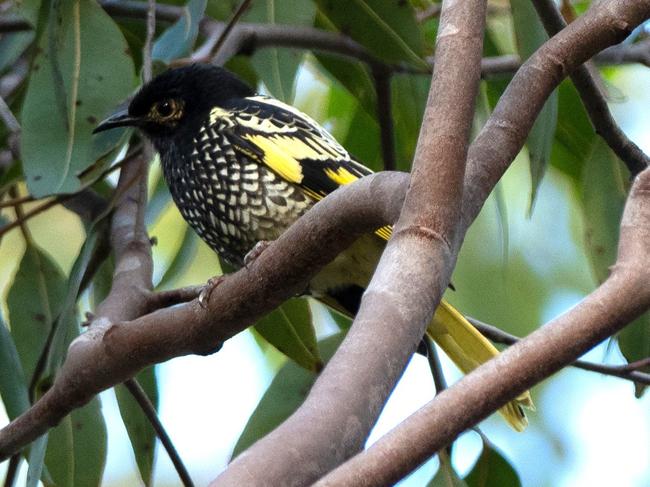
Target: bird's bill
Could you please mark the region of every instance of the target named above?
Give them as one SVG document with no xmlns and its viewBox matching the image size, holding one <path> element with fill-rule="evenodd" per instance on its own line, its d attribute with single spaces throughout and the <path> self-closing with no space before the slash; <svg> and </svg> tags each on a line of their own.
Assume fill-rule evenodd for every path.
<svg viewBox="0 0 650 487">
<path fill-rule="evenodd" d="M 108 130 L 113 128 L 125 126 L 134 126 L 138 124 L 139 118 L 130 116 L 128 112 L 128 108 L 121 108 L 110 116 L 101 122 L 99 124 L 93 131 L 93 133 L 96 133 Z"/>
</svg>

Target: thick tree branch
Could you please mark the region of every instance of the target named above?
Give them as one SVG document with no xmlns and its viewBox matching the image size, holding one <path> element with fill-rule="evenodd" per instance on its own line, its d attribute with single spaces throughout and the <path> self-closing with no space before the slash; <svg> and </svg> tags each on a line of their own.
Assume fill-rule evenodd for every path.
<svg viewBox="0 0 650 487">
<path fill-rule="evenodd" d="M 637 362 L 619 366 L 615 365 L 608 365 L 581 360 L 577 360 L 570 364 L 571 366 L 585 370 L 636 382 L 646 385 L 650 385 L 650 374 L 639 371 L 642 367 L 649 365 L 650 359 L 646 359 Z M 510 345 L 517 343 L 521 338 L 510 334 L 496 327 L 470 317 L 466 317 L 483 335 L 495 342 Z"/>
<path fill-rule="evenodd" d="M 610 112 L 606 101 L 589 68 L 589 63 L 576 68 L 570 75 L 572 80 L 578 91 L 596 132 L 601 136 L 622 161 L 626 164 L 632 175 L 635 175 L 650 165 L 650 158 L 633 142 L 627 137 L 614 120 Z M 533 3 L 535 7 L 547 33 L 552 36 L 566 27 L 566 23 L 553 0 L 534 0 Z"/>
<path fill-rule="evenodd" d="M 116 229 L 116 249 L 122 249 L 117 265 L 114 286 L 120 286 L 114 297 L 100 307 L 91 328 L 71 344 L 67 358 L 52 388 L 26 412 L 0 431 L 0 461 L 17 451 L 56 424 L 73 409 L 87 402 L 98 393 L 133 376 L 144 367 L 178 356 L 192 353 L 207 354 L 219 344 L 245 328 L 288 298 L 302 291 L 315 273 L 361 234 L 396 220 L 406 190 L 407 175 L 387 172 L 374 175 L 337 191 L 314 207 L 275 242 L 249 267 L 227 277 L 210 297 L 207 309 L 203 309 L 196 301 L 175 307 L 163 309 L 130 321 L 119 321 L 121 309 L 131 309 L 130 293 L 138 307 L 147 301 L 135 297 L 144 286 L 142 278 L 135 276 L 129 281 L 129 273 L 149 268 L 148 256 L 142 249 L 149 241 L 130 244 L 123 239 L 129 235 L 129 223 L 133 221 L 133 214 L 114 215 Z M 127 281 L 118 285 L 119 278 Z"/>
<path fill-rule="evenodd" d="M 316 484 L 320 486 L 370 486 L 391 485 L 452 441 L 463 431 L 486 417 L 497 408 L 540 381 L 568 365 L 601 341 L 617 332 L 650 307 L 650 268 L 647 264 L 650 260 L 650 168 L 639 175 L 631 191 L 622 220 L 618 258 L 610 276 L 602 285 L 575 307 L 536 331 L 437 396 L 426 405 L 366 450 Z"/>
<path fill-rule="evenodd" d="M 634 28 L 650 16 L 650 0 L 619 0 L 608 2 L 597 2 L 584 14 L 548 41 L 524 63 L 508 86 L 487 122 L 469 149 L 462 215 L 463 225 L 466 229 L 478 214 L 489 193 L 519 152 L 542 106 L 550 94 L 567 75 L 598 52 L 625 39 Z"/>
<path fill-rule="evenodd" d="M 342 345 L 323 371 L 302 406 L 284 423 L 232 462 L 229 468 L 212 483 L 217 486 L 308 484 L 359 450 L 363 445 L 385 402 L 420 340 L 447 283 L 455 260 L 453 250 L 461 197 L 465 158 L 479 78 L 486 1 L 475 0 L 462 2 L 444 2 L 437 44 L 437 61 L 415 159 L 413 174 L 403 210 L 363 299 L 355 321 Z"/>
</svg>

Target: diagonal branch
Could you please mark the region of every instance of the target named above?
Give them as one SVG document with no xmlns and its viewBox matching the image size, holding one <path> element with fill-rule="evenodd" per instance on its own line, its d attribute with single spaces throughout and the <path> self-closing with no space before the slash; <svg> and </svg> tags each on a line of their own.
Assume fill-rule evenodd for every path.
<svg viewBox="0 0 650 487">
<path fill-rule="evenodd" d="M 450 443 L 464 430 L 474 425 L 504 403 L 572 362 L 605 338 L 614 334 L 650 307 L 650 269 L 647 265 L 650 255 L 650 168 L 638 176 L 631 191 L 621 225 L 621 236 L 618 258 L 611 275 L 602 285 L 575 307 L 539 329 L 440 394 L 370 447 L 316 484 L 320 486 L 336 486 L 341 485 L 370 486 L 387 485 L 404 476 L 442 448 Z"/>
<path fill-rule="evenodd" d="M 217 486 L 309 484 L 361 449 L 387 398 L 421 339 L 448 282 L 456 255 L 453 251 L 462 192 L 464 166 L 475 99 L 478 88 L 486 2 L 482 0 L 444 2 L 437 44 L 437 60 L 415 158 L 414 168 L 404 206 L 372 280 L 365 293 L 357 316 L 343 343 L 322 372 L 302 406 L 284 423 L 237 458 L 211 485 Z"/>
<path fill-rule="evenodd" d="M 72 410 L 84 404 L 98 393 L 131 377 L 144 368 L 180 355 L 209 353 L 225 340 L 241 331 L 290 297 L 303 291 L 308 282 L 322 267 L 361 235 L 396 220 L 409 179 L 403 173 L 378 173 L 340 189 L 316 205 L 265 251 L 251 266 L 225 278 L 204 309 L 196 301 L 137 317 L 143 311 L 135 306 L 146 305 L 147 300 L 139 297 L 140 293 L 148 294 L 141 275 L 149 272 L 148 239 L 130 243 L 125 239 L 133 229 L 134 214 L 126 209 L 115 213 L 113 220 L 115 226 L 116 274 L 109 298 L 100 306 L 89 330 L 74 341 L 69 350 L 67 358 L 52 388 L 27 411 L 0 431 L 0 461 L 22 448 L 56 424 Z M 130 322 L 127 313 L 135 316 Z"/>
<path fill-rule="evenodd" d="M 627 166 L 631 174 L 635 175 L 650 165 L 650 158 L 632 141 L 626 136 L 615 121 L 608 108 L 607 103 L 590 70 L 590 64 L 585 64 L 576 68 L 570 75 L 573 82 L 578 91 L 596 132 L 600 135 L 617 155 Z M 567 25 L 553 0 L 534 0 L 533 4 L 548 34 L 552 36 L 564 29 Z"/>
</svg>

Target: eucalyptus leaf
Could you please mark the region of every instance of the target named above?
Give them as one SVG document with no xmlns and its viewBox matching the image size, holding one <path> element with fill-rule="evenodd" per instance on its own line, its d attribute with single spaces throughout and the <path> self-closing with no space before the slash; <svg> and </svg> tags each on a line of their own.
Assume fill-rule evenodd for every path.
<svg viewBox="0 0 650 487">
<path fill-rule="evenodd" d="M 30 242 L 28 242 L 7 298 L 12 337 L 27 381 L 31 382 L 39 360 L 50 335 L 55 320 L 61 308 L 61 304 L 65 295 L 65 276 L 61 270 L 48 254 Z"/>
<path fill-rule="evenodd" d="M 293 100 L 295 79 L 298 69 L 302 61 L 303 54 L 301 50 L 281 49 L 271 47 L 257 50 L 252 57 L 252 63 L 264 83 L 272 95 L 281 100 L 289 103 Z M 269 24 L 304 25 L 312 25 L 316 10 L 312 1 L 306 0 L 262 0 L 252 3 L 251 7 L 244 17 L 247 22 L 255 22 Z"/>
<path fill-rule="evenodd" d="M 207 0 L 189 0 L 183 9 L 183 13 L 179 20 L 162 34 L 154 44 L 152 50 L 152 59 L 168 64 L 175 59 L 184 57 L 190 54 L 198 35 L 199 22 L 203 17 L 207 4 Z"/>
<path fill-rule="evenodd" d="M 92 131 L 98 122 L 114 107 L 116 100 L 125 99 L 134 86 L 134 69 L 127 45 L 117 25 L 97 3 L 91 0 L 80 0 L 76 2 L 53 3 L 46 27 L 38 40 L 38 45 L 21 114 L 22 129 L 21 150 L 26 181 L 31 194 L 38 197 L 58 193 L 72 192 L 80 187 L 79 173 L 94 163 L 98 152 L 108 152 L 112 147 L 96 147 L 93 142 Z M 110 141 L 112 137 L 100 139 Z"/>
<path fill-rule="evenodd" d="M 272 430 L 290 416 L 304 400 L 315 380 L 318 376 L 293 362 L 287 362 L 278 372 L 257 406 L 250 418 L 234 448 L 232 458 L 234 458 Z M 329 360 L 344 338 L 344 333 L 340 332 L 319 342 L 319 347 L 325 360 Z"/>
<path fill-rule="evenodd" d="M 342 0 L 317 0 L 319 11 L 334 25 L 342 32 L 359 42 L 378 58 L 390 63 L 408 63 L 422 69 L 429 69 L 427 63 L 422 59 L 423 49 L 423 35 L 410 2 L 405 1 L 359 0 L 346 1 Z"/>
<path fill-rule="evenodd" d="M 529 213 L 529 215 L 532 211 L 538 190 L 550 159 L 556 129 L 558 114 L 558 100 L 557 91 L 554 91 L 546 101 L 531 130 L 527 142 L 532 186 Z M 533 5 L 529 0 L 510 0 L 518 50 L 523 61 L 529 58 L 549 37 L 540 21 Z"/>
<path fill-rule="evenodd" d="M 121 416 L 127 431 L 141 477 L 145 485 L 152 485 L 152 477 L 155 458 L 156 434 L 151 424 L 136 401 L 124 385 L 117 385 L 115 391 Z M 151 367 L 137 374 L 136 379 L 147 395 L 154 406 L 158 407 L 158 388 L 155 375 L 155 369 Z"/>
<path fill-rule="evenodd" d="M 11 334 L 0 318 L 0 372 L 0 396 L 10 421 L 29 408 L 28 384 L 14 343 Z"/>
<path fill-rule="evenodd" d="M 319 354 L 312 318 L 308 303 L 305 299 L 295 298 L 287 301 L 257 322 L 254 326 L 256 331 L 278 350 L 293 360 L 298 364 L 308 370 L 315 371 L 322 369 L 322 361 Z"/>
<path fill-rule="evenodd" d="M 485 436 L 481 433 L 481 438 L 483 442 L 483 450 L 476 463 L 470 472 L 464 479 L 465 482 L 468 487 L 500 487 L 504 486 L 513 487 L 521 487 L 521 481 L 516 471 L 508 461 L 499 451 L 495 446 L 491 444 Z"/>
</svg>

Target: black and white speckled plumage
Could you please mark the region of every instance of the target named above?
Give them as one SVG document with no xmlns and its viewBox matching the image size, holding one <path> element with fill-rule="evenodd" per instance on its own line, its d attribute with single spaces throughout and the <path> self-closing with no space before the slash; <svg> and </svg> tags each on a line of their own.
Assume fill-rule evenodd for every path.
<svg viewBox="0 0 650 487">
<path fill-rule="evenodd" d="M 193 139 L 191 152 L 181 153 L 171 148 L 160 152 L 164 173 L 174 199 L 182 215 L 204 240 L 222 256 L 235 265 L 241 265 L 245 255 L 259 240 L 274 240 L 315 202 L 294 185 L 284 180 L 267 167 L 235 149 L 228 135 L 231 130 L 229 120 L 222 118 L 211 123 L 208 117 Z"/>
</svg>

